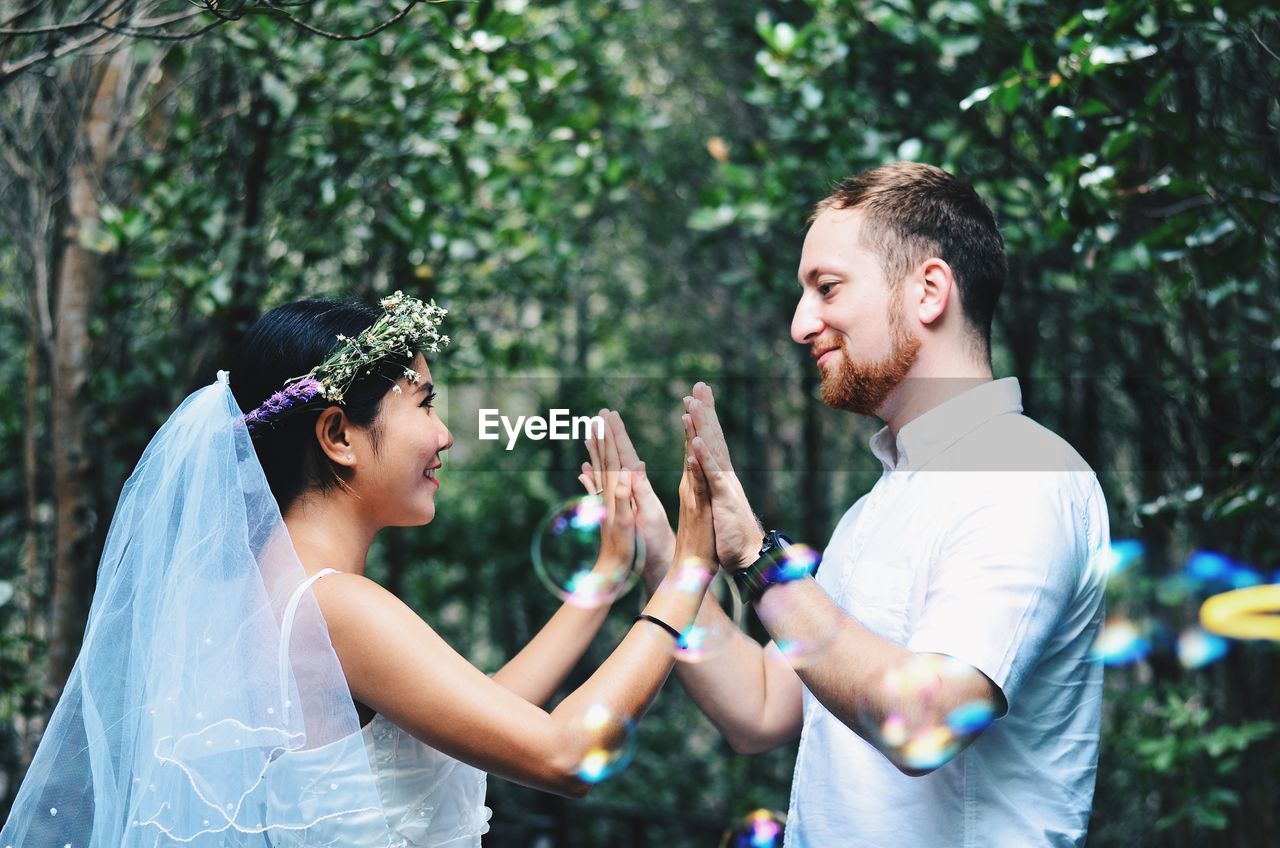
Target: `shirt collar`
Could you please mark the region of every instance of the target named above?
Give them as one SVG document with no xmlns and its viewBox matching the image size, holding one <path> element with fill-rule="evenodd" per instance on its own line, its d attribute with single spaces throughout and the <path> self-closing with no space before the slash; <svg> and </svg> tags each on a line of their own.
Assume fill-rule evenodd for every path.
<svg viewBox="0 0 1280 848">
<path fill-rule="evenodd" d="M 920 468 L 972 430 L 999 415 L 1022 412 L 1021 391 L 1017 378 L 1011 377 L 984 383 L 951 398 L 907 423 L 900 431 L 895 442 L 887 425 L 870 438 L 871 451 L 881 461 L 885 471 L 914 471 Z"/>
</svg>

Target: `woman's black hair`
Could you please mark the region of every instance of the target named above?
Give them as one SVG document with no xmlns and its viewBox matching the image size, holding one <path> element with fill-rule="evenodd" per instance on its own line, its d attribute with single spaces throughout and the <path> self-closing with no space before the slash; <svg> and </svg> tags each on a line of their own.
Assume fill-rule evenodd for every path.
<svg viewBox="0 0 1280 848">
<path fill-rule="evenodd" d="M 331 300 L 306 300 L 280 306 L 263 315 L 244 335 L 230 374 L 231 389 L 240 409 L 246 413 L 260 406 L 269 396 L 285 387 L 287 380 L 307 374 L 340 346 L 339 335 L 355 338 L 382 315 L 381 310 L 364 304 Z M 324 491 L 341 484 L 343 470 L 327 459 L 315 435 L 316 419 L 328 405 L 322 399 L 300 411 L 291 413 L 255 435 L 253 443 L 269 485 L 282 513 L 300 496 L 309 491 Z M 351 423 L 368 429 L 374 451 L 378 450 L 378 415 L 382 399 L 413 360 L 408 356 L 390 356 L 378 361 L 346 390 L 341 406 Z"/>
</svg>

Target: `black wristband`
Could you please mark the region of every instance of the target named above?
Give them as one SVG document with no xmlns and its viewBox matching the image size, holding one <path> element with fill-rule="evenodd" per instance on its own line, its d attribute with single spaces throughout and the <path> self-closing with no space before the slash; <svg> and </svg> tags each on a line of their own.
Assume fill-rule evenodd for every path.
<svg viewBox="0 0 1280 848">
<path fill-rule="evenodd" d="M 789 538 L 777 531 L 771 531 L 764 536 L 758 559 L 748 567 L 733 573 L 733 579 L 744 602 L 756 603 L 767 589 L 779 582 L 786 582 L 792 576 L 782 574 L 779 565 L 786 560 L 788 550 L 793 544 Z"/>
<path fill-rule="evenodd" d="M 762 556 L 756 562 L 744 569 L 733 573 L 733 578 L 741 596 L 745 602 L 754 603 L 758 601 L 765 591 L 777 582 L 773 577 L 777 565 L 772 560 Z"/>
<path fill-rule="evenodd" d="M 642 621 L 647 621 L 658 626 L 667 632 L 679 643 L 682 639 L 680 632 L 670 625 L 663 621 L 653 616 L 641 613 L 633 619 L 633 624 Z"/>
</svg>

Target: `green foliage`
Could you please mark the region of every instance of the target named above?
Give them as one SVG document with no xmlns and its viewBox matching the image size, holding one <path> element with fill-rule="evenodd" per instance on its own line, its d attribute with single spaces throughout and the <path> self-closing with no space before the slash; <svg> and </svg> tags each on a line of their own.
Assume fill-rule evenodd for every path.
<svg viewBox="0 0 1280 848">
<path fill-rule="evenodd" d="M 1219 714 L 1206 703 L 1202 681 L 1187 681 L 1160 687 L 1145 685 L 1115 692 L 1109 705 L 1102 768 L 1110 770 L 1101 788 L 1124 794 L 1104 807 L 1128 813 L 1096 821 L 1095 836 L 1106 843 L 1151 839 L 1172 840 L 1188 830 L 1203 834 L 1228 830 L 1242 813 L 1244 795 L 1251 779 L 1249 751 L 1256 752 L 1272 740 L 1280 724 L 1264 719 L 1224 725 Z M 1168 794 L 1159 816 L 1152 818 L 1142 810 L 1152 793 Z"/>
<path fill-rule="evenodd" d="M 77 237 L 107 263 L 91 320 L 95 366 L 88 399 L 95 503 L 87 520 L 102 535 L 122 481 L 158 424 L 187 392 L 227 365 L 239 334 L 264 309 L 304 295 L 378 296 L 399 288 L 447 307 L 453 346 L 434 366 L 455 440 L 437 520 L 426 530 L 383 534 L 370 567 L 480 667 L 490 671 L 528 639 L 555 606 L 530 573 L 529 540 L 541 515 L 576 489 L 576 450 L 543 443 L 514 457 L 475 439 L 475 398 L 493 395 L 537 407 L 621 408 L 668 506 L 680 471 L 678 400 L 696 378 L 715 383 L 747 490 L 760 513 L 817 546 L 879 471 L 863 444 L 875 427 L 821 407 L 806 354 L 787 338 L 801 236 L 808 210 L 839 177 L 900 157 L 932 162 L 970 179 L 998 213 L 1012 266 L 995 330 L 995 370 L 1020 377 L 1028 411 L 1074 443 L 1104 478 L 1115 536 L 1140 536 L 1150 552 L 1136 578 L 1115 581 L 1110 610 L 1175 630 L 1193 622 L 1198 598 L 1167 583 L 1194 548 L 1218 548 L 1267 572 L 1280 568 L 1275 521 L 1280 413 L 1276 323 L 1280 15 L 1261 1 L 1104 2 L 1086 9 L 1035 2 L 775 0 L 763 2 L 497 2 L 421 5 L 400 25 L 365 42 L 331 43 L 258 15 L 187 44 L 145 47 L 153 87 L 131 116 L 98 224 Z M 1253 825 L 1279 793 L 1274 649 L 1246 644 L 1221 665 L 1192 673 L 1175 666 L 1166 647 L 1140 668 L 1110 673 L 1092 845 L 1264 845 Z M 640 757 L 578 806 L 494 780 L 495 838 L 601 845 L 633 832 L 674 845 L 714 845 L 718 827 L 757 805 L 785 809 L 794 747 L 752 760 L 733 755 L 674 685 L 640 726 Z M 0 448 L 21 456 L 33 245 L 0 238 L 0 381 Z M 17 463 L 0 466 L 0 581 L 18 577 L 27 484 Z M 0 672 L 6 721 L 33 690 L 15 599 L 0 612 Z M 577 677 L 604 658 L 630 620 L 625 598 Z M 17 210 L 27 201 L 18 175 L 1 172 L 0 199 Z M 49 520 L 36 518 L 42 563 L 51 540 Z M 52 488 L 43 472 L 34 483 L 45 516 Z M 18 121 L 17 101 L 5 101 L 0 119 Z M 35 434 L 43 456 L 51 442 L 43 423 Z"/>
</svg>

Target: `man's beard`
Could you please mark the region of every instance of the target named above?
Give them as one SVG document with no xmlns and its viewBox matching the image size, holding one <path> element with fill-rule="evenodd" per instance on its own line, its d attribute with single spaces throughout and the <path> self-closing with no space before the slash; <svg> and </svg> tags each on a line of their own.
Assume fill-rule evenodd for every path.
<svg viewBox="0 0 1280 848">
<path fill-rule="evenodd" d="M 823 401 L 831 407 L 867 416 L 875 415 L 892 391 L 902 383 L 918 356 L 920 341 L 908 333 L 901 315 L 901 302 L 895 302 L 890 306 L 888 319 L 891 333 L 891 352 L 883 359 L 871 362 L 856 362 L 849 353 L 844 336 L 838 337 L 839 357 L 835 366 L 823 370 L 820 387 Z"/>
</svg>

